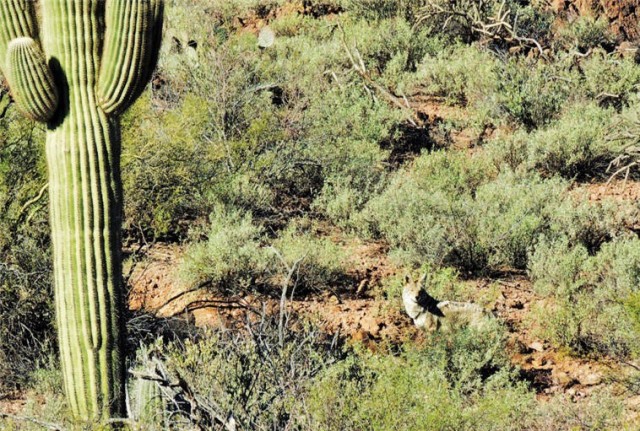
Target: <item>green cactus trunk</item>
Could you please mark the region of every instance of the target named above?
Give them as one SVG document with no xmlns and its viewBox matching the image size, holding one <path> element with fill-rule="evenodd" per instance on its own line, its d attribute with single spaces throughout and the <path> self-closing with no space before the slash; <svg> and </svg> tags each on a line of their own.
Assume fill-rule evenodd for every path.
<svg viewBox="0 0 640 431">
<path fill-rule="evenodd" d="M 122 339 L 122 295 L 119 233 L 122 207 L 119 173 L 119 151 L 116 130 L 99 106 L 95 90 L 100 48 L 97 24 L 93 7 L 82 8 L 82 2 L 71 0 L 71 3 L 44 2 L 44 33 L 59 36 L 43 39 L 48 42 L 45 49 L 50 57 L 57 59 L 53 75 L 64 78 L 58 84 L 61 96 L 57 114 L 49 125 L 46 146 L 49 172 L 50 214 L 54 252 L 55 292 L 59 344 L 67 397 L 73 411 L 83 418 L 119 416 L 124 414 L 124 377 Z M 81 10 L 62 16 L 57 7 L 74 6 Z M 84 26 L 74 26 L 74 20 L 82 21 Z"/>
<path fill-rule="evenodd" d="M 120 175 L 120 142 L 117 117 L 141 92 L 150 75 L 157 55 L 161 25 L 161 0 L 42 0 L 42 48 L 39 43 L 34 7 L 30 0 L 0 0 L 0 66 L 5 73 L 18 108 L 31 118 L 48 123 L 46 148 L 49 176 L 50 212 L 54 262 L 55 298 L 60 355 L 66 394 L 71 409 L 79 419 L 94 420 L 124 416 L 125 403 L 123 291 L 121 278 L 120 233 L 122 214 L 122 195 Z"/>
<path fill-rule="evenodd" d="M 88 418 L 123 414 L 123 359 L 122 296 L 119 229 L 122 205 L 118 167 L 118 151 L 115 131 L 104 114 L 86 95 L 70 95 L 69 113 L 59 127 L 47 133 L 47 154 L 49 170 L 50 215 L 54 255 L 55 297 L 59 345 L 66 391 L 71 408 L 81 417 Z"/>
</svg>

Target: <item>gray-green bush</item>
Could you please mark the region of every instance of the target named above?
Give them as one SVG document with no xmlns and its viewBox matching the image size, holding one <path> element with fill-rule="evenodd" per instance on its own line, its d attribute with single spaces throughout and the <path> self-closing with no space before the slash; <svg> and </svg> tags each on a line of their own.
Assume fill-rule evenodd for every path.
<svg viewBox="0 0 640 431">
<path fill-rule="evenodd" d="M 552 300 L 548 306 L 539 307 L 535 316 L 542 326 L 541 333 L 557 345 L 585 355 L 593 354 L 606 355 L 624 359 L 637 357 L 640 353 L 637 342 L 637 334 L 640 317 L 637 301 L 640 282 L 640 241 L 636 238 L 618 240 L 604 244 L 597 254 L 590 255 L 584 246 L 572 244 L 566 237 L 554 240 L 544 240 L 531 257 L 530 270 L 537 292 Z"/>
<path fill-rule="evenodd" d="M 334 430 L 431 430 L 454 429 L 495 430 L 526 429 L 533 419 L 531 413 L 535 408 L 534 397 L 523 384 L 517 382 L 517 375 L 504 353 L 504 331 L 494 322 L 490 329 L 479 331 L 466 330 L 452 334 L 449 338 L 436 336 L 420 347 L 408 346 L 397 356 L 359 352 L 325 371 L 311 387 L 308 403 L 311 429 Z"/>
</svg>

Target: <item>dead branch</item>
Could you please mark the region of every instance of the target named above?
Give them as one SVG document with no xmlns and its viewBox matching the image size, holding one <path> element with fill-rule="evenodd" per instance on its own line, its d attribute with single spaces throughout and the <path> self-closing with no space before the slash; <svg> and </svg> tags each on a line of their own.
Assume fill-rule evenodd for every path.
<svg viewBox="0 0 640 431">
<path fill-rule="evenodd" d="M 515 43 L 521 46 L 527 46 L 534 47 L 539 52 L 541 57 L 547 59 L 543 47 L 537 40 L 519 35 L 517 26 L 518 22 L 518 16 L 513 14 L 511 10 L 506 7 L 506 0 L 502 1 L 498 10 L 493 16 L 485 17 L 483 13 L 489 3 L 482 0 L 462 1 L 463 2 L 449 1 L 429 0 L 421 10 L 421 14 L 416 21 L 414 27 L 422 24 L 428 20 L 439 17 L 443 22 L 442 27 L 443 31 L 456 18 L 463 20 L 471 33 L 496 41 L 503 41 L 507 43 Z"/>
<path fill-rule="evenodd" d="M 44 197 L 45 193 L 49 186 L 49 183 L 46 183 L 39 191 L 37 195 L 33 198 L 29 199 L 21 208 L 18 217 L 19 220 L 21 220 L 29 207 L 37 203 Z M 31 217 L 30 215 L 28 219 L 32 218 Z"/>
<path fill-rule="evenodd" d="M 622 361 L 622 364 L 626 365 L 636 370 L 636 371 L 640 371 L 640 366 L 628 361 Z"/>
<path fill-rule="evenodd" d="M 236 421 L 232 413 L 225 415 L 221 413 L 222 409 L 212 400 L 206 400 L 202 397 L 194 392 L 189 385 L 178 372 L 170 372 L 161 359 L 153 357 L 146 362 L 146 370 L 142 372 L 134 370 L 128 370 L 129 374 L 136 378 L 152 381 L 158 384 L 165 398 L 175 404 L 179 404 L 178 399 L 184 399 L 189 405 L 190 419 L 192 423 L 202 430 L 208 429 L 205 424 L 213 421 L 218 423 L 224 427 L 227 431 L 237 431 L 237 426 Z"/>
<path fill-rule="evenodd" d="M 626 182 L 630 174 L 631 168 L 640 165 L 640 147 L 632 146 L 626 149 L 624 153 L 618 156 L 610 162 L 606 170 L 606 174 L 610 172 L 614 169 L 616 169 L 610 176 L 606 183 L 607 186 L 617 177 L 621 174 L 625 173 L 624 181 Z"/>
</svg>

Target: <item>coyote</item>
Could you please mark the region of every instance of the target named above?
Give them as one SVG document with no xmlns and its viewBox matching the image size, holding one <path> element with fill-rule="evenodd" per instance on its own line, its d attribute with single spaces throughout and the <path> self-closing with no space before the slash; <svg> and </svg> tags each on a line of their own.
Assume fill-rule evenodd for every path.
<svg viewBox="0 0 640 431">
<path fill-rule="evenodd" d="M 482 307 L 476 304 L 450 301 L 439 301 L 428 294 L 423 285 L 426 278 L 426 274 L 424 274 L 417 283 L 408 275 L 405 277 L 405 285 L 402 296 L 406 312 L 412 318 L 414 323 L 417 327 L 430 332 L 443 328 L 450 328 L 452 324 L 457 323 L 465 326 L 480 327 L 486 321 L 487 313 Z"/>
</svg>

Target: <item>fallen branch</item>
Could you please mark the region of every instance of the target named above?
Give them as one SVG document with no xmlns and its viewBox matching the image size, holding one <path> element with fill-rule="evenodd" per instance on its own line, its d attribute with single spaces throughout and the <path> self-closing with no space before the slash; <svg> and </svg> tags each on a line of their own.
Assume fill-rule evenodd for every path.
<svg viewBox="0 0 640 431">
<path fill-rule="evenodd" d="M 49 186 L 49 183 L 46 183 L 39 191 L 37 195 L 34 198 L 30 199 L 22 206 L 17 219 L 21 220 L 29 207 L 35 204 L 41 200 L 44 197 L 45 193 Z M 29 216 L 30 220 L 31 216 Z"/>
</svg>

